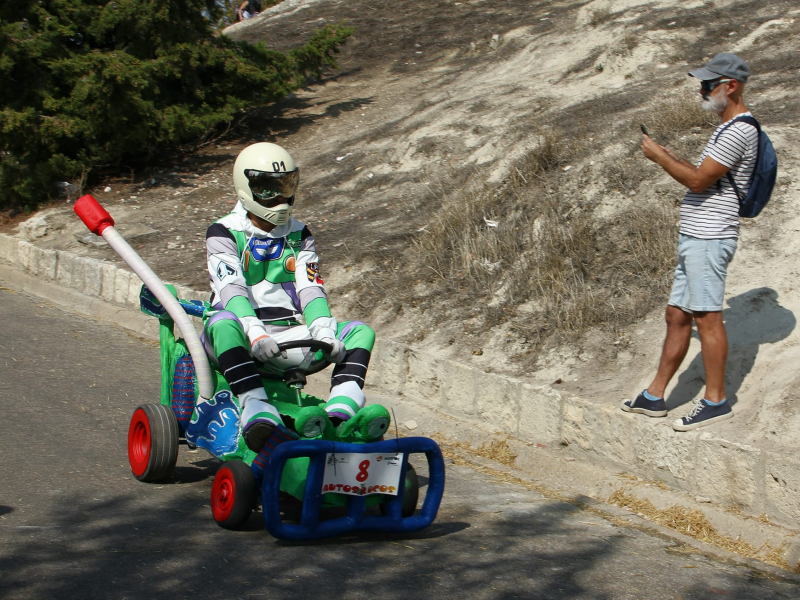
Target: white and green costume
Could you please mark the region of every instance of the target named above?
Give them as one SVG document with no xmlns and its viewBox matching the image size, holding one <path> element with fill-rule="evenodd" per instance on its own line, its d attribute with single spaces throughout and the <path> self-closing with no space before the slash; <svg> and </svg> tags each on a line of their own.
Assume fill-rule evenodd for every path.
<svg viewBox="0 0 800 600">
<path fill-rule="evenodd" d="M 286 359 L 279 356 L 259 367 L 250 355 L 251 333 L 262 328 L 279 343 L 292 340 L 311 339 L 320 328 L 331 329 L 346 348 L 345 358 L 333 368 L 330 396 L 324 410 L 332 417 L 344 421 L 350 419 L 366 403 L 362 390 L 374 341 L 374 332 L 366 324 L 356 321 L 338 323 L 331 315 L 319 269 L 314 239 L 307 226 L 294 218 L 268 232 L 255 228 L 240 202 L 233 212 L 211 225 L 206 236 L 208 266 L 212 291 L 212 311 L 208 311 L 205 318 L 204 344 L 210 357 L 218 363 L 225 378 L 242 406 L 242 423 L 247 426 L 264 421 L 275 425 L 283 423 L 277 410 L 268 403 L 260 376 L 296 367 L 303 360 L 306 350 L 288 350 Z"/>
</svg>

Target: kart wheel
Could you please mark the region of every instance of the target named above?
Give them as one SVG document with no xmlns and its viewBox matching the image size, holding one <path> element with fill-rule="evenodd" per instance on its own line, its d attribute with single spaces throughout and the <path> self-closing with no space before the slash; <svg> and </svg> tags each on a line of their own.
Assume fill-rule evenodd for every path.
<svg viewBox="0 0 800 600">
<path fill-rule="evenodd" d="M 302 521 L 302 501 L 284 492 L 280 492 L 280 504 L 282 519 L 284 521 L 295 524 L 300 524 Z"/>
<path fill-rule="evenodd" d="M 404 492 L 402 510 L 402 516 L 407 517 L 412 516 L 416 509 L 419 498 L 419 481 L 415 469 L 410 463 L 407 469 L 404 488 Z"/>
<path fill-rule="evenodd" d="M 402 517 L 408 517 L 414 515 L 419 498 L 419 479 L 413 466 L 409 464 L 406 472 L 401 513 Z M 385 503 L 380 505 L 381 511 L 385 513 L 386 507 Z"/>
<path fill-rule="evenodd" d="M 133 474 L 139 480 L 145 482 L 163 481 L 171 476 L 177 460 L 179 437 L 177 420 L 170 407 L 158 404 L 147 404 L 138 407 L 133 413 L 128 432 L 128 457 Z"/>
<path fill-rule="evenodd" d="M 255 479 L 250 466 L 239 460 L 225 461 L 214 478 L 212 487 L 211 504 L 212 513 L 215 520 L 221 527 L 233 530 L 241 529 L 245 525 L 253 510 L 256 500 L 256 490 Z"/>
</svg>

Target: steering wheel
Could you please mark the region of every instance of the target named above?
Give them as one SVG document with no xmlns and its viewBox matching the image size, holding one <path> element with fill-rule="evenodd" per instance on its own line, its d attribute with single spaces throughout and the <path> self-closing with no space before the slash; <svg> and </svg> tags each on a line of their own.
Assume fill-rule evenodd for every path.
<svg viewBox="0 0 800 600">
<path fill-rule="evenodd" d="M 326 359 L 318 360 L 315 359 L 315 351 L 321 351 L 327 354 L 333 351 L 333 345 L 318 340 L 310 339 L 283 342 L 278 344 L 278 349 L 281 351 L 299 348 L 307 348 L 312 351 L 308 353 L 301 363 L 292 368 L 285 370 L 279 370 L 277 374 L 289 385 L 298 384 L 305 385 L 306 380 L 306 376 L 320 371 L 328 367 L 329 363 Z M 266 363 L 264 367 L 270 367 Z"/>
<path fill-rule="evenodd" d="M 278 349 L 281 351 L 298 348 L 308 348 L 313 351 L 321 351 L 327 354 L 333 351 L 333 345 L 322 341 L 311 339 L 290 341 L 278 344 Z"/>
</svg>

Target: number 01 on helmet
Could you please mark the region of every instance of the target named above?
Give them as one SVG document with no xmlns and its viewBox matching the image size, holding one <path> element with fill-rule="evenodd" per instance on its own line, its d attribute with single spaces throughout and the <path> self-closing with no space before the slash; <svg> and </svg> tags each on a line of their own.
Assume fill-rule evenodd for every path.
<svg viewBox="0 0 800 600">
<path fill-rule="evenodd" d="M 288 151 L 275 144 L 263 142 L 246 147 L 238 156 L 235 162 L 233 172 L 234 184 L 238 199 L 247 211 L 264 220 L 277 226 L 285 224 L 290 218 L 299 181 L 299 171 Z"/>
</svg>

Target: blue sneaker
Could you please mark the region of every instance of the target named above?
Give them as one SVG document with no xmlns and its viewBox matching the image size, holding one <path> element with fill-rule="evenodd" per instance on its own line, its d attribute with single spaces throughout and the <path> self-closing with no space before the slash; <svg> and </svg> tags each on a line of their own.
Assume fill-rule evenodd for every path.
<svg viewBox="0 0 800 600">
<path fill-rule="evenodd" d="M 654 401 L 647 399 L 644 395 L 644 390 L 633 400 L 626 399 L 620 404 L 621 411 L 644 414 L 650 417 L 663 417 L 667 415 L 666 404 L 663 398 Z"/>
<path fill-rule="evenodd" d="M 695 405 L 691 412 L 686 416 L 674 421 L 672 426 L 675 431 L 688 431 L 720 421 L 732 418 L 734 415 L 730 404 L 726 401 L 720 404 L 710 404 L 702 398 Z"/>
</svg>

